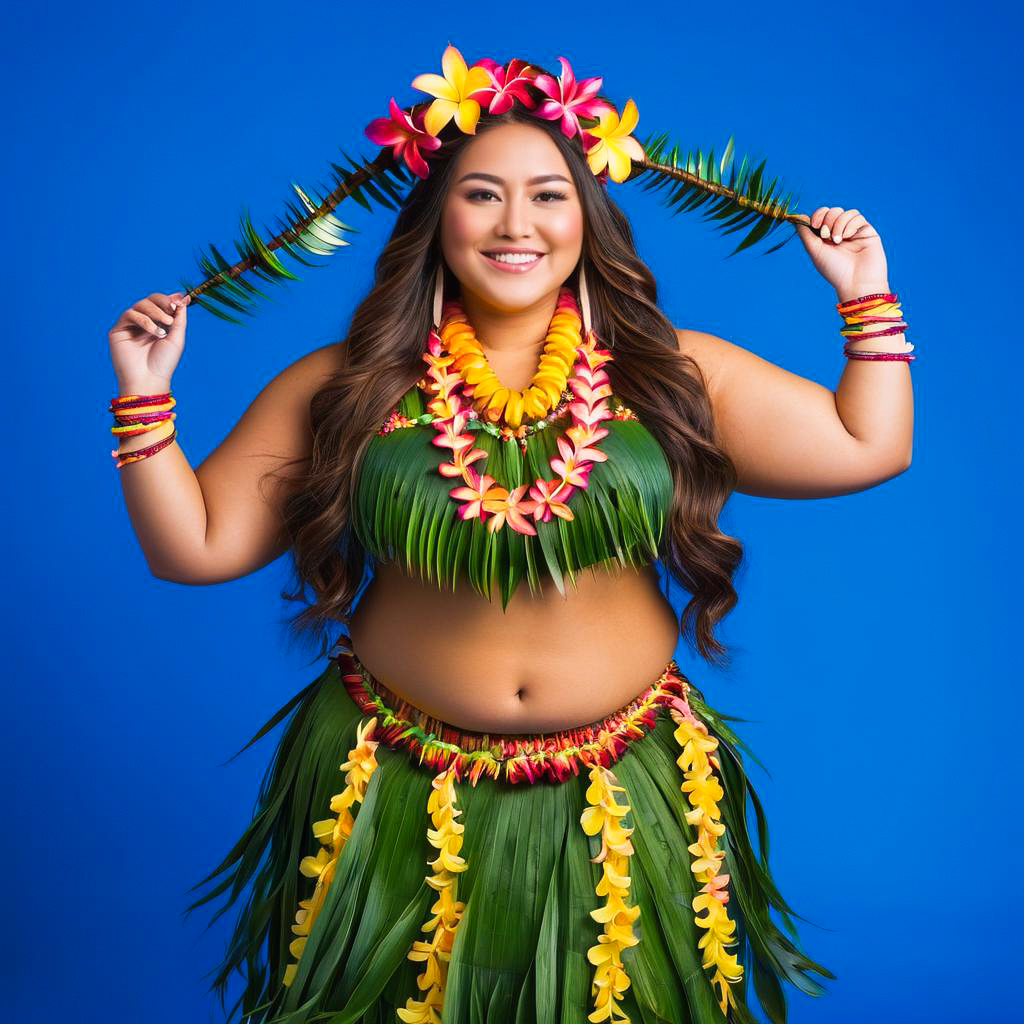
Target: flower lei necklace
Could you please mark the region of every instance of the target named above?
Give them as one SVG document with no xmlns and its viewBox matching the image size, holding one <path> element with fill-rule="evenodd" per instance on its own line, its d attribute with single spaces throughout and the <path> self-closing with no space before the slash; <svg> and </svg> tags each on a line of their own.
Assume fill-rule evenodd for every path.
<svg viewBox="0 0 1024 1024">
<path fill-rule="evenodd" d="M 603 364 L 613 359 L 611 353 L 598 347 L 593 330 L 581 339 L 581 316 L 571 289 L 561 288 L 552 324 L 558 319 L 560 331 L 577 342 L 568 385 L 574 398 L 567 407 L 573 423 L 557 441 L 559 456 L 548 460 L 556 479 L 538 479 L 510 490 L 497 485 L 496 479 L 472 468 L 472 463 L 488 458 L 485 450 L 473 447 L 474 435 L 465 432 L 468 420 L 479 418 L 467 399 L 475 396 L 476 386 L 455 367 L 457 356 L 446 349 L 444 339 L 452 326 L 468 352 L 473 352 L 461 305 L 455 300 L 448 304 L 451 311 L 443 320 L 440 333 L 431 329 L 423 358 L 428 364 L 427 391 L 435 396 L 428 404 L 438 436 L 431 443 L 452 450 L 452 461 L 439 463 L 438 471 L 447 478 L 461 477 L 465 486 L 455 487 L 449 493 L 459 503 L 458 514 L 462 520 L 482 519 L 493 533 L 507 525 L 521 534 L 534 535 L 538 532 L 532 522 L 548 522 L 554 514 L 570 522 L 576 517 L 566 503 L 576 489 L 586 489 L 593 464 L 608 460 L 596 444 L 609 433 L 599 423 L 613 417 L 607 400 L 613 392 Z M 470 361 L 476 378 L 486 382 L 489 368 Z M 507 403 L 496 390 L 485 408 L 500 408 Z M 541 390 L 545 396 L 555 381 L 550 380 Z"/>
<path fill-rule="evenodd" d="M 502 421 L 514 431 L 520 426 L 524 415 L 537 419 L 543 418 L 560 402 L 581 341 L 580 319 L 571 306 L 560 299 L 549 327 L 543 352 L 530 385 L 522 391 L 503 387 L 490 365 L 472 326 L 457 302 L 449 305 L 451 312 L 444 319 L 440 334 L 448 353 L 454 357 L 454 367 L 472 391 L 473 405 L 477 413 L 491 422 Z"/>
</svg>

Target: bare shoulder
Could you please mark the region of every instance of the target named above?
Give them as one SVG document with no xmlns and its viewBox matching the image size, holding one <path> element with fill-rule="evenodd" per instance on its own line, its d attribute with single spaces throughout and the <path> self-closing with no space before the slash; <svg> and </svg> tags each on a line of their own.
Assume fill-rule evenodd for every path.
<svg viewBox="0 0 1024 1024">
<path fill-rule="evenodd" d="M 343 342 L 335 342 L 314 350 L 296 360 L 274 380 L 281 380 L 289 387 L 294 387 L 308 394 L 309 399 L 325 383 L 343 368 L 345 351 Z"/>
<path fill-rule="evenodd" d="M 729 349 L 738 348 L 727 341 L 712 334 L 690 329 L 675 328 L 680 352 L 694 360 L 703 375 L 709 394 L 714 394 L 721 382 L 723 370 L 730 356 Z"/>
</svg>

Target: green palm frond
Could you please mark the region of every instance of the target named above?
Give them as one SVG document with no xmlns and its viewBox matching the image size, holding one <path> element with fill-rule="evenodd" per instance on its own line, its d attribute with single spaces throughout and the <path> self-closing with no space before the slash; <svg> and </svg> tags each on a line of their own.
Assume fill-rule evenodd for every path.
<svg viewBox="0 0 1024 1024">
<path fill-rule="evenodd" d="M 569 499 L 574 518 L 570 523 L 558 517 L 535 524 L 537 537 L 527 537 L 508 527 L 492 533 L 482 520 L 462 521 L 450 492 L 457 482 L 438 473 L 438 452 L 422 393 L 412 387 L 399 404 L 403 415 L 420 423 L 374 438 L 361 464 L 353 522 L 357 536 L 376 560 L 398 562 L 406 573 L 454 590 L 463 576 L 482 597 L 500 597 L 504 609 L 522 581 L 535 593 L 549 575 L 561 594 L 582 568 L 607 562 L 638 566 L 656 559 L 673 488 L 672 470 L 659 444 L 636 420 L 604 420 L 608 434 L 601 443 L 608 460 L 595 464 L 586 489 L 577 490 Z M 508 490 L 550 475 L 550 458 L 558 456 L 558 429 L 538 431 L 528 438 L 525 450 L 474 426 L 474 445 L 487 451 L 486 471 Z"/>
<path fill-rule="evenodd" d="M 334 179 L 322 195 L 310 190 L 316 197 L 316 202 L 294 181 L 291 186 L 301 201 L 301 207 L 290 200 L 286 202 L 290 220 L 278 220 L 279 232 L 266 242 L 257 231 L 246 211 L 241 217 L 241 241 L 234 242 L 240 259 L 234 265 L 211 243 L 209 253 L 197 255 L 198 265 L 205 278 L 198 286 L 181 279 L 180 284 L 194 302 L 225 321 L 241 324 L 228 310 L 252 316 L 251 305 L 255 297 L 270 299 L 248 277 L 257 277 L 269 282 L 299 279 L 282 263 L 278 249 L 305 266 L 321 266 L 302 255 L 330 256 L 339 248 L 350 244 L 344 237 L 344 232 L 358 232 L 334 216 L 332 211 L 347 197 L 371 211 L 371 200 L 391 210 L 397 210 L 403 197 L 399 190 L 412 182 L 414 176 L 385 149 L 374 160 L 358 162 L 341 151 L 348 168 L 332 162 Z"/>
<path fill-rule="evenodd" d="M 204 279 L 196 286 L 184 279 L 179 282 L 195 303 L 227 322 L 242 323 L 230 311 L 251 316 L 255 298 L 270 298 L 253 283 L 253 278 L 279 283 L 299 278 L 281 262 L 285 253 L 304 266 L 321 266 L 305 256 L 329 256 L 348 244 L 344 233 L 359 233 L 332 213 L 348 197 L 372 212 L 372 202 L 396 211 L 404 199 L 403 190 L 417 179 L 389 147 L 384 147 L 373 160 L 356 160 L 341 151 L 347 166 L 332 162 L 333 178 L 320 192 L 291 183 L 300 203 L 287 200 L 288 220 L 277 219 L 278 232 L 264 241 L 246 210 L 241 216 L 241 240 L 235 242 L 239 260 L 233 263 L 212 244 L 196 258 Z M 745 156 L 738 168 L 732 166 L 733 140 L 731 136 L 721 159 L 716 161 L 714 150 L 683 153 L 677 143 L 668 148 L 668 136 L 663 134 L 643 140 L 644 162 L 636 164 L 628 181 L 636 181 L 646 190 L 663 193 L 660 198 L 675 213 L 703 208 L 705 219 L 714 221 L 723 234 L 749 229 L 730 257 L 759 241 L 788 222 L 809 224 L 808 216 L 790 211 L 797 199 L 776 193 L 777 177 L 765 186 L 765 161 L 753 169 Z M 765 253 L 774 251 L 790 240 L 791 235 Z"/>
<path fill-rule="evenodd" d="M 724 235 L 749 227 L 749 231 L 730 257 L 756 243 L 787 223 L 809 223 L 808 216 L 791 212 L 799 197 L 776 195 L 777 177 L 765 186 L 765 160 L 752 170 L 746 155 L 737 169 L 733 162 L 734 138 L 730 137 L 720 161 L 716 161 L 713 148 L 709 153 L 687 151 L 684 157 L 677 143 L 666 151 L 668 135 L 647 136 L 641 144 L 647 156 L 640 169 L 627 180 L 639 183 L 646 190 L 664 193 L 658 198 L 675 213 L 704 208 L 704 219 L 718 222 L 716 226 Z M 784 241 L 766 251 L 765 255 L 782 247 L 794 235 L 789 235 Z"/>
</svg>

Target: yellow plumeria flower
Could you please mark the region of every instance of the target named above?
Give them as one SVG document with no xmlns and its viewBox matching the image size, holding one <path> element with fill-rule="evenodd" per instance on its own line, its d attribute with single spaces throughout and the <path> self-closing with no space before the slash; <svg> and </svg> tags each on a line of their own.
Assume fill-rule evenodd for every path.
<svg viewBox="0 0 1024 1024">
<path fill-rule="evenodd" d="M 427 110 L 424 120 L 424 128 L 431 136 L 437 136 L 453 116 L 460 131 L 474 135 L 481 111 L 480 102 L 471 98 L 472 94 L 492 86 L 491 78 L 483 67 L 467 68 L 466 62 L 457 48 L 449 43 L 442 57 L 443 76 L 431 73 L 419 74 L 411 83 L 413 87 L 436 97 Z"/>
<path fill-rule="evenodd" d="M 595 137 L 598 141 L 587 149 L 587 160 L 593 174 L 598 175 L 607 165 L 611 179 L 619 184 L 629 177 L 632 161 L 641 162 L 646 158 L 642 145 L 630 135 L 638 123 L 638 110 L 632 98 L 627 101 L 621 116 L 611 107 L 606 107 L 598 113 L 599 124 L 584 131 L 588 142 Z"/>
</svg>

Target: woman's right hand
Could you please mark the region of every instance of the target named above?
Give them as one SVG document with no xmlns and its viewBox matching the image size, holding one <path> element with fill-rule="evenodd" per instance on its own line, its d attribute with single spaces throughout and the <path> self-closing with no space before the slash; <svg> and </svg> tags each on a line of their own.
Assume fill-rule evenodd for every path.
<svg viewBox="0 0 1024 1024">
<path fill-rule="evenodd" d="M 190 300 L 179 292 L 169 295 L 155 293 L 137 302 L 122 313 L 108 334 L 111 358 L 121 389 L 136 393 L 163 393 L 170 390 L 170 380 L 183 352 L 186 323 L 186 308 Z"/>
</svg>

